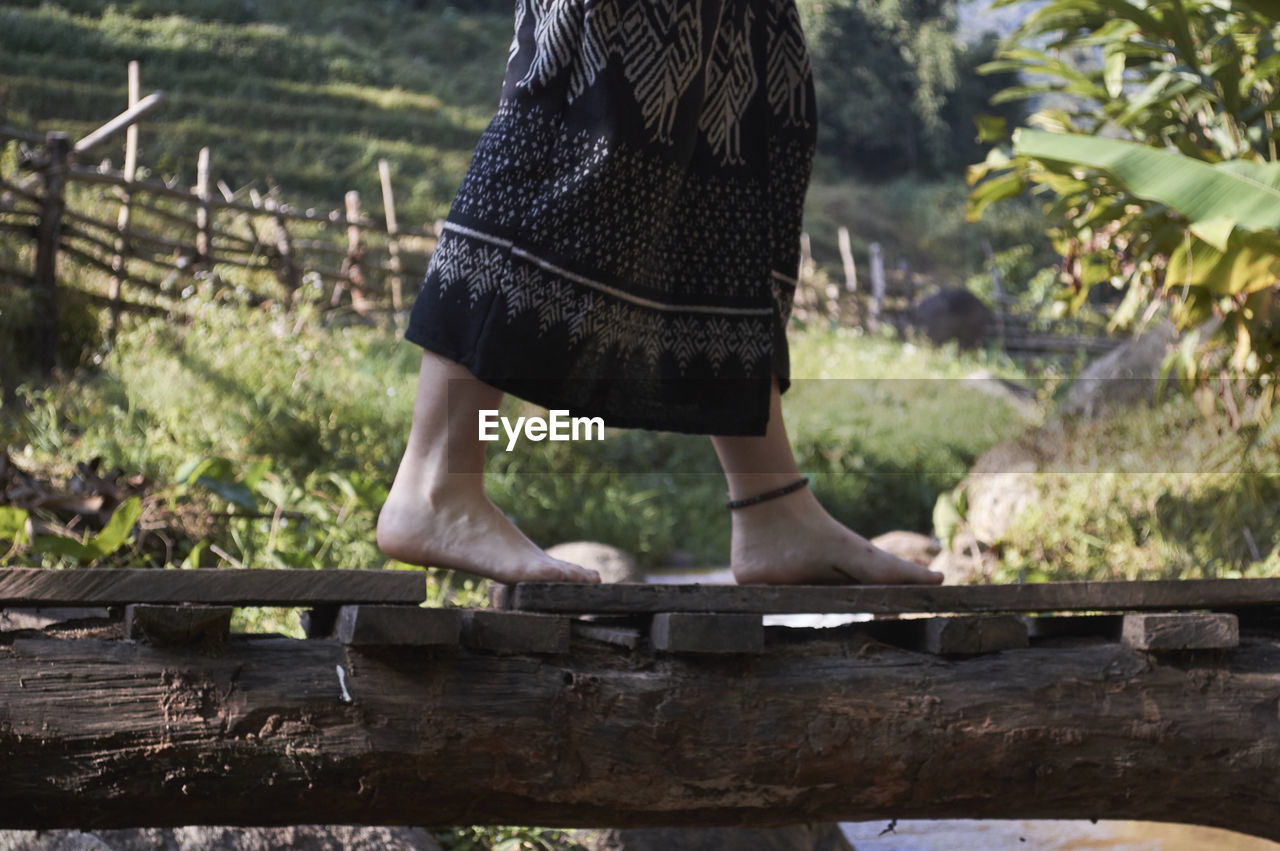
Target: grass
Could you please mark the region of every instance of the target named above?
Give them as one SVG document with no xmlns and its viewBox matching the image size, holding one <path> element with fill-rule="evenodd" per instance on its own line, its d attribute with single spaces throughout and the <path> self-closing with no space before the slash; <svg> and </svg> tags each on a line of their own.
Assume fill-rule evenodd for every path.
<svg viewBox="0 0 1280 851">
<path fill-rule="evenodd" d="M 1280 497 L 1280 439 L 1274 436 L 1259 441 L 1246 452 L 1247 438 L 1204 415 L 1185 398 L 1176 397 L 1156 407 L 1140 406 L 1115 412 L 1103 419 L 1055 422 L 1028 435 L 1043 459 L 1033 481 L 1036 497 L 1028 511 L 1019 516 L 1000 545 L 995 581 L 1089 579 L 1137 580 L 1274 576 L 1280 574 L 1280 519 L 1274 509 Z"/>
<path fill-rule="evenodd" d="M 370 199 L 380 198 L 376 163 L 383 156 L 393 162 L 400 219 L 410 226 L 427 224 L 444 215 L 476 141 L 496 105 L 512 26 L 509 12 L 460 11 L 450 6 L 423 9 L 399 0 L 371 4 L 259 2 L 138 2 L 115 4 L 89 2 L 9 3 L 0 9 L 0 111 L 11 125 L 81 134 L 120 112 L 126 104 L 126 64 L 140 60 L 144 90 L 163 89 L 170 95 L 163 111 L 142 124 L 140 162 L 152 174 L 193 182 L 197 150 L 206 144 L 213 149 L 214 177 L 233 185 L 277 186 L 303 205 L 333 206 L 351 188 Z M 119 165 L 122 154 L 104 152 Z"/>
<path fill-rule="evenodd" d="M 416 379 L 418 349 L 383 330 L 360 326 L 324 327 L 317 317 L 225 307 L 205 311 L 189 328 L 142 321 L 126 329 L 102 366 L 42 389 L 27 388 L 4 411 L 5 438 L 19 463 L 67 477 L 74 462 L 96 457 L 171 488 L 173 500 L 195 500 L 222 519 L 210 538 L 226 555 L 246 566 L 358 568 L 383 566 L 370 534 L 404 446 Z M 900 527 L 925 531 L 936 494 L 954 486 L 978 452 L 1022 428 L 1014 410 L 975 400 L 952 378 L 986 360 L 936 353 L 826 328 L 797 331 L 794 347 L 798 382 L 785 398 L 797 450 L 817 489 L 842 519 L 869 534 Z M 727 558 L 729 523 L 722 506 L 724 483 L 706 438 L 638 431 L 611 431 L 603 443 L 522 443 L 510 454 L 494 446 L 488 484 L 495 500 L 540 545 L 580 539 L 602 540 L 634 553 L 645 567 L 663 566 L 680 550 L 701 564 L 720 564 Z M 175 550 L 174 562 L 188 558 L 201 541 L 189 540 Z M 196 558 L 217 561 L 206 548 Z"/>
</svg>

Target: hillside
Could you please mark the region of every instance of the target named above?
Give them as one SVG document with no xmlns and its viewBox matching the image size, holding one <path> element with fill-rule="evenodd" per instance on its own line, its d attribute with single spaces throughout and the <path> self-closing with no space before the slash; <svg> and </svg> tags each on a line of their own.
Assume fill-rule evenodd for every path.
<svg viewBox="0 0 1280 851">
<path fill-rule="evenodd" d="M 143 125 L 140 163 L 159 176 L 194 181 L 195 151 L 206 144 L 212 148 L 215 176 L 235 188 L 252 183 L 263 189 L 278 184 L 289 197 L 328 205 L 352 187 L 376 198 L 378 158 L 394 162 L 401 220 L 414 225 L 442 217 L 496 101 L 511 31 L 509 12 L 459 12 L 450 6 L 422 8 L 406 0 L 369 3 L 208 0 L 142 0 L 121 4 L 75 0 L 40 3 L 19 1 L 0 6 L 0 114 L 4 123 L 30 129 L 83 133 L 122 110 L 127 102 L 126 67 L 129 60 L 141 61 L 144 92 L 163 88 L 170 96 L 166 107 Z"/>
</svg>

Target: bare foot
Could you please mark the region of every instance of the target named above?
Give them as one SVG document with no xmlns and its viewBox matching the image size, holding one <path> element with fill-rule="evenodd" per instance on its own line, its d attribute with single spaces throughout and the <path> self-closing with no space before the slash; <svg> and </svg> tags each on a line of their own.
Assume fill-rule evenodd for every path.
<svg viewBox="0 0 1280 851">
<path fill-rule="evenodd" d="M 601 579 L 596 572 L 551 557 L 531 541 L 485 496 L 466 496 L 459 493 L 435 500 L 415 494 L 412 488 L 397 482 L 380 514 L 377 529 L 377 542 L 381 551 L 390 558 L 410 564 L 459 570 L 504 583 L 525 581 L 580 582 L 596 583 Z"/>
<path fill-rule="evenodd" d="M 808 489 L 790 495 L 733 511 L 731 564 L 736 581 L 740 584 L 939 584 L 944 580 L 942 575 L 881 550 L 831 517 Z"/>
</svg>

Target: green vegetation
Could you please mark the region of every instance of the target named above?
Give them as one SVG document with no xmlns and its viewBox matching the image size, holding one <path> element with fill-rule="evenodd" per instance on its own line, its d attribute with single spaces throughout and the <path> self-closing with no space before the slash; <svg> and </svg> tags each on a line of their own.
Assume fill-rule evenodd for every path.
<svg viewBox="0 0 1280 851">
<path fill-rule="evenodd" d="M 167 557 L 171 564 L 229 561 L 249 566 L 354 568 L 383 566 L 370 534 L 403 448 L 416 380 L 418 350 L 384 331 L 361 326 L 325 328 L 318 316 L 223 306 L 183 329 L 146 321 L 126 329 L 101 369 L 43 389 L 26 388 L 4 409 L 3 438 L 18 463 L 66 478 L 75 462 L 101 457 L 104 467 L 140 472 L 156 483 L 163 506 L 193 506 L 202 517 L 188 526 L 203 533 L 178 542 Z M 798 452 L 819 493 L 845 521 L 870 534 L 903 527 L 926 531 L 936 495 L 956 484 L 979 452 L 1022 428 L 1016 412 L 971 393 L 953 378 L 987 363 L 984 358 L 932 352 L 847 332 L 813 329 L 797 335 L 794 346 L 796 384 L 785 397 Z M 706 438 L 621 430 L 596 443 L 520 444 L 512 454 L 494 447 L 489 482 L 494 499 L 541 545 L 580 539 L 604 540 L 632 552 L 647 567 L 663 566 L 680 549 L 702 564 L 721 564 L 727 556 L 729 524 L 723 508 L 723 481 Z M 154 553 L 121 545 L 101 559 L 26 545 L 16 555 L 31 564 L 154 563 Z"/>
<path fill-rule="evenodd" d="M 1056 100 L 1029 118 L 1030 125 L 1053 133 L 1020 129 L 1012 149 L 995 148 L 983 165 L 972 168 L 974 217 L 990 203 L 1018 195 L 1031 184 L 1048 200 L 1052 235 L 1066 261 L 1064 278 L 1072 302 L 1081 305 L 1096 287 L 1125 293 L 1110 322 L 1119 328 L 1133 324 L 1167 301 L 1180 328 L 1204 328 L 1204 346 L 1175 362 L 1190 385 L 1213 386 L 1235 426 L 1258 427 L 1269 418 L 1275 395 L 1275 374 L 1280 361 L 1280 165 L 1277 161 L 1280 105 L 1280 33 L 1274 1 L 1253 0 L 1232 4 L 1184 0 L 1154 3 L 1054 0 L 1030 15 L 1013 41 L 986 69 L 1003 73 L 1018 70 L 1039 75 L 1036 82 L 1003 92 L 1004 101 L 1053 92 Z M 1066 62 L 1064 54 L 1095 49 L 1103 61 L 1082 65 Z M 1244 379 L 1239 385 L 1216 380 L 1226 372 Z M 993 141 L 1002 130 L 996 121 L 987 125 Z"/>
<path fill-rule="evenodd" d="M 153 174 L 193 182 L 197 150 L 212 147 L 214 176 L 231 185 L 280 186 L 291 200 L 333 206 L 350 188 L 377 199 L 377 160 L 394 162 L 400 218 L 409 225 L 422 225 L 444 215 L 479 135 L 497 102 L 511 26 L 510 12 L 461 12 L 450 6 L 422 10 L 400 0 L 361 4 L 215 0 L 197 3 L 140 0 L 119 5 L 100 2 L 7 3 L 0 10 L 0 109 L 7 123 L 34 129 L 85 133 L 127 105 L 126 66 L 131 59 L 141 62 L 144 91 L 164 89 L 170 98 L 162 111 L 142 125 L 140 164 Z"/>
<path fill-rule="evenodd" d="M 1274 508 L 1280 498 L 1280 432 L 1256 441 L 1252 451 L 1245 452 L 1248 439 L 1232 431 L 1223 417 L 1206 418 L 1184 397 L 1176 397 L 1157 407 L 1141 406 L 1113 413 L 1103 420 L 1060 423 L 1027 436 L 1041 458 L 1041 472 L 1033 476 L 1035 499 L 996 548 L 998 561 L 993 582 L 1102 579 L 1171 579 L 1272 576 L 1280 572 L 1280 518 Z"/>
<path fill-rule="evenodd" d="M 797 0 L 810 51 L 818 96 L 820 127 L 819 151 L 839 162 L 842 169 L 874 179 L 905 174 L 940 176 L 955 173 L 982 155 L 974 123 L 979 115 L 994 110 L 987 102 L 996 91 L 1017 81 L 1013 77 L 983 78 L 974 69 L 991 58 L 997 42 L 991 37 L 970 46 L 956 39 L 957 13 L 955 0 Z M 1013 123 L 1023 115 L 1017 104 L 994 108 Z"/>
</svg>

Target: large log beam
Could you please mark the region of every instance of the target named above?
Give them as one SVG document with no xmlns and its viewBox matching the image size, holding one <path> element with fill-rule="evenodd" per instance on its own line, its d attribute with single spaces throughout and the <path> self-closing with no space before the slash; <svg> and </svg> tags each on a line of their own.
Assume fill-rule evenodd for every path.
<svg viewBox="0 0 1280 851">
<path fill-rule="evenodd" d="M 1280 839 L 1280 637 L 1248 632 L 1234 650 L 1152 653 L 1097 639 L 1054 639 L 1047 645 L 965 658 L 947 658 L 888 647 L 854 628 L 818 632 L 772 630 L 762 654 L 712 657 L 633 650 L 575 638 L 569 654 L 499 655 L 461 648 L 349 648 L 336 641 L 234 635 L 218 656 L 119 640 L 9 636 L 0 651 L 0 828 L 24 828 L 331 823 L 424 825 L 518 823 L 566 826 L 745 825 L 889 818 L 1117 818 L 1199 823 Z"/>
</svg>

